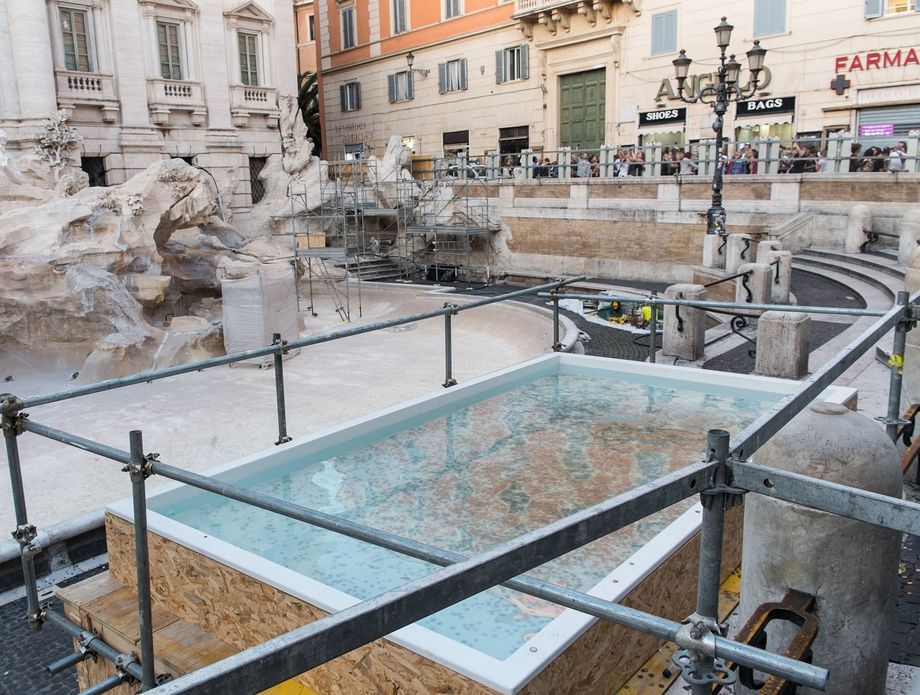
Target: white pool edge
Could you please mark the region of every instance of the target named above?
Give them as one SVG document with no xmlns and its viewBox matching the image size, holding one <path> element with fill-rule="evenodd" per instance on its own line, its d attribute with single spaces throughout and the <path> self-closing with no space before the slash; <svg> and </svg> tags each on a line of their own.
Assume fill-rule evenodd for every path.
<svg viewBox="0 0 920 695">
<path fill-rule="evenodd" d="M 536 374 L 557 371 L 568 366 L 639 375 L 670 376 L 691 383 L 737 388 L 749 387 L 762 392 L 789 394 L 798 383 L 759 376 L 729 374 L 693 368 L 557 353 L 551 353 L 478 378 L 436 394 L 420 397 L 274 448 L 264 450 L 206 471 L 205 475 L 232 482 L 251 473 L 254 467 L 282 465 L 304 455 L 303 449 L 324 449 L 450 404 L 473 397 Z M 387 635 L 387 639 L 506 695 L 514 695 L 594 624 L 597 619 L 568 608 L 505 660 L 496 659 L 416 624 Z M 157 513 L 148 510 L 148 530 L 331 613 L 359 603 L 359 599 Z M 593 587 L 588 593 L 608 601 L 620 600 L 693 536 L 699 528 L 699 504 L 687 510 Z M 170 503 L 198 491 L 180 483 L 171 483 L 148 495 L 148 504 L 155 499 Z M 107 511 L 129 522 L 134 521 L 131 498 L 108 505 Z M 853 389 L 831 386 L 821 395 L 827 400 L 845 404 L 855 393 Z"/>
</svg>

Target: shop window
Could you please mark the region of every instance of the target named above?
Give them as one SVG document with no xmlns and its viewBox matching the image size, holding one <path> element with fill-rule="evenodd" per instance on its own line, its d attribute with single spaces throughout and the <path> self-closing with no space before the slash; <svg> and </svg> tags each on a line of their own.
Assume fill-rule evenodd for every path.
<svg viewBox="0 0 920 695">
<path fill-rule="evenodd" d="M 449 92 L 467 90 L 467 61 L 465 58 L 453 60 L 438 64 L 439 88 L 439 93 L 443 94 Z"/>
<path fill-rule="evenodd" d="M 754 36 L 762 36 L 786 32 L 786 0 L 755 0 L 754 7 Z"/>
<path fill-rule="evenodd" d="M 499 153 L 503 155 L 506 154 L 518 154 L 522 151 L 529 148 L 529 126 L 524 126 L 501 128 L 499 130 Z"/>
<path fill-rule="evenodd" d="M 656 55 L 676 52 L 677 38 L 677 10 L 674 10 L 657 14 L 652 17 L 651 55 Z"/>
<path fill-rule="evenodd" d="M 528 47 L 526 44 L 503 49 L 496 51 L 496 82 L 500 84 L 511 81 L 528 79 L 529 75 L 529 58 Z"/>
</svg>

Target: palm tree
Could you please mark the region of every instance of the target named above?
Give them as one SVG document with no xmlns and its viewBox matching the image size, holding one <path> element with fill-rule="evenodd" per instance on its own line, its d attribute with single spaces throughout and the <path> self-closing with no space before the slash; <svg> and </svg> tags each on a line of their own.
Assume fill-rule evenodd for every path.
<svg viewBox="0 0 920 695">
<path fill-rule="evenodd" d="M 314 143 L 314 155 L 321 155 L 321 142 L 320 109 L 317 74 L 307 71 L 298 76 L 298 104 L 300 112 L 306 127 L 307 135 Z"/>
</svg>

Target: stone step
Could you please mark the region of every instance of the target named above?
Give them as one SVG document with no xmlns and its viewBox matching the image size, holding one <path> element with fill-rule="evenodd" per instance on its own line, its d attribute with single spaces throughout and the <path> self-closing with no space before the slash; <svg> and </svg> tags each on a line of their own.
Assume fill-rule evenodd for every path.
<svg viewBox="0 0 920 695">
<path fill-rule="evenodd" d="M 902 282 L 904 278 L 904 270 L 897 263 L 897 258 L 888 255 L 870 256 L 866 254 L 847 254 L 839 251 L 811 248 L 801 252 L 798 256 L 803 257 L 812 257 L 831 260 L 846 264 L 855 265 L 894 277 Z"/>
<path fill-rule="evenodd" d="M 886 274 L 875 272 L 867 268 L 841 261 L 797 255 L 793 259 L 792 263 L 793 267 L 801 270 L 817 272 L 852 286 L 854 281 L 858 281 L 864 285 L 872 287 L 884 294 L 891 304 L 894 300 L 899 290 L 903 289 L 903 281 Z M 861 294 L 866 295 L 857 286 L 852 288 Z M 832 273 L 839 277 L 833 277 L 827 273 Z"/>
</svg>

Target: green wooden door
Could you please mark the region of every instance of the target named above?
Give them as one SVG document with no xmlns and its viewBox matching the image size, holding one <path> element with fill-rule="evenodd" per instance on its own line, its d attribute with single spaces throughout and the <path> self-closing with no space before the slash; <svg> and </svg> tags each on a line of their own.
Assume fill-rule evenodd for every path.
<svg viewBox="0 0 920 695">
<path fill-rule="evenodd" d="M 604 142 L 605 112 L 605 68 L 560 76 L 560 145 L 580 149 L 592 149 L 600 147 Z"/>
</svg>

